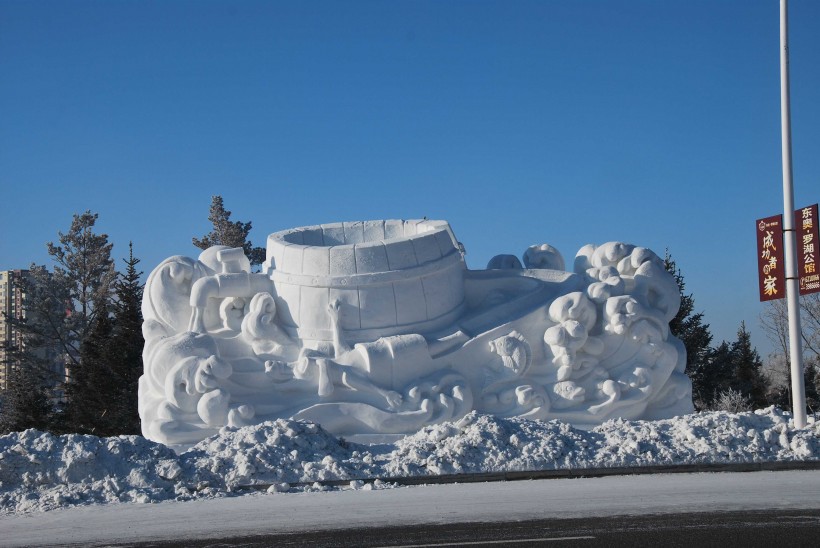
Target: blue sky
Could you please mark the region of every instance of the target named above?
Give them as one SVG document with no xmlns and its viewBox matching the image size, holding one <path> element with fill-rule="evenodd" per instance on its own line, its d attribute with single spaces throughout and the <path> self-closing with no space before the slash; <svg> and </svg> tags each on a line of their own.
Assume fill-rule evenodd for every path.
<svg viewBox="0 0 820 548">
<path fill-rule="evenodd" d="M 197 253 L 190 240 L 207 232 L 210 196 L 221 193 L 235 220 L 253 221 L 253 242 L 262 246 L 268 233 L 295 226 L 347 220 L 426 217 L 447 219 L 466 248 L 469 267 L 482 269 L 495 253 L 521 254 L 532 243 L 551 243 L 569 263 L 582 245 L 618 240 L 672 253 L 716 338 L 733 340 L 741 319 L 752 329 L 753 341 L 765 356 L 771 347 L 759 329 L 754 220 L 782 212 L 779 89 L 779 4 L 777 0 L 377 1 L 0 1 L 0 270 L 48 262 L 45 244 L 69 226 L 72 214 L 89 209 L 100 214 L 98 230 L 109 234 L 121 259 L 130 239 L 146 273 L 168 255 Z M 789 5 L 795 206 L 820 201 L 820 1 L 792 0 Z"/>
</svg>

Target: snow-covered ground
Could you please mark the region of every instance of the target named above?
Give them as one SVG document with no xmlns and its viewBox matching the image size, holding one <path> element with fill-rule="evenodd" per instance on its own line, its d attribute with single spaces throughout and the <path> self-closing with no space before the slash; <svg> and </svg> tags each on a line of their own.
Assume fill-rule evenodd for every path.
<svg viewBox="0 0 820 548">
<path fill-rule="evenodd" d="M 378 490 L 392 487 L 389 478 L 466 473 L 708 463 L 735 463 L 820 460 L 820 422 L 811 421 L 807 428 L 795 429 L 789 423 L 789 415 L 771 407 L 751 414 L 705 413 L 658 421 L 610 421 L 588 432 L 563 423 L 505 419 L 472 413 L 458 422 L 427 427 L 392 444 L 362 445 L 336 438 L 312 423 L 282 420 L 244 428 L 227 428 L 179 456 L 164 446 L 137 436 L 106 438 L 77 435 L 56 436 L 33 430 L 0 436 L 0 514 L 35 513 L 69 506 L 116 503 L 143 503 L 231 497 L 249 493 L 245 486 L 264 484 L 268 493 L 334 490 Z M 319 482 L 339 482 L 343 484 L 332 488 Z"/>
</svg>

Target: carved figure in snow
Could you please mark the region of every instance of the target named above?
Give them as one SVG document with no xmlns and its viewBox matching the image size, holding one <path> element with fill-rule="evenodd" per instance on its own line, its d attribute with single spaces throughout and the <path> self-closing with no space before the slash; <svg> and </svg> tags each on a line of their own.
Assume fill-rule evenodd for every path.
<svg viewBox="0 0 820 548">
<path fill-rule="evenodd" d="M 516 331 L 512 331 L 509 335 L 503 336 L 493 340 L 489 344 L 491 350 L 500 356 L 504 367 L 511 371 L 518 376 L 524 375 L 531 365 L 531 353 L 530 346 L 522 335 Z"/>
<path fill-rule="evenodd" d="M 618 383 L 610 379 L 606 379 L 597 383 L 596 387 L 598 392 L 605 400 L 600 403 L 591 405 L 589 408 L 590 413 L 597 414 L 612 406 L 615 402 L 619 400 L 621 395 L 621 389 Z"/>
<path fill-rule="evenodd" d="M 554 357 L 552 362 L 558 367 L 557 380 L 563 381 L 585 375 L 600 362 L 598 358 L 605 348 L 600 338 L 590 336 L 590 330 L 596 325 L 597 315 L 595 306 L 583 293 L 575 292 L 556 299 L 549 308 L 549 318 L 558 323 L 545 331 L 544 340 L 549 346 Z"/>
<path fill-rule="evenodd" d="M 272 355 L 289 357 L 294 357 L 293 354 L 298 352 L 296 344 L 276 322 L 276 306 L 274 298 L 267 292 L 260 292 L 253 296 L 249 303 L 247 315 L 241 321 L 241 333 L 251 346 L 256 355 Z"/>
<path fill-rule="evenodd" d="M 390 409 L 396 409 L 402 403 L 402 395 L 394 391 L 382 389 L 369 381 L 350 366 L 343 365 L 323 355 L 307 351 L 293 367 L 294 377 L 303 380 L 310 380 L 318 386 L 317 394 L 322 398 L 328 398 L 334 394 L 335 388 L 342 387 L 355 391 L 377 393 L 383 398 Z"/>
<path fill-rule="evenodd" d="M 270 291 L 271 285 L 269 278 L 263 275 L 250 272 L 250 262 L 245 256 L 242 248 L 227 248 L 223 246 L 215 246 L 202 253 L 202 261 L 215 270 L 220 269 L 219 273 L 202 277 L 194 282 L 191 289 L 190 304 L 192 311 L 189 327 L 189 331 L 200 333 L 208 332 L 205 326 L 205 312 L 209 299 L 245 297 L 249 298 L 258 293 Z M 223 320 L 227 323 L 226 328 L 231 328 L 230 315 L 227 310 L 220 307 L 220 311 L 224 313 Z M 215 263 L 210 261 L 215 256 Z M 233 300 L 229 302 L 233 305 Z"/>
<path fill-rule="evenodd" d="M 555 409 L 563 409 L 577 404 L 584 401 L 586 392 L 584 388 L 571 381 L 562 381 L 553 385 L 552 400 L 552 404 Z"/>
<path fill-rule="evenodd" d="M 490 390 L 482 393 L 482 403 L 489 412 L 501 416 L 516 416 L 534 419 L 543 419 L 547 418 L 551 405 L 551 400 L 544 387 L 536 384 L 523 384 L 519 385 L 507 386 L 494 391 Z"/>
<path fill-rule="evenodd" d="M 298 379 L 312 379 L 318 386 L 318 395 L 323 398 L 329 398 L 334 392 L 335 387 L 342 387 L 355 391 L 377 393 L 383 398 L 390 409 L 396 409 L 402 403 L 402 396 L 397 392 L 380 388 L 345 362 L 350 363 L 353 350 L 345 339 L 339 320 L 340 301 L 334 300 L 328 304 L 327 312 L 330 317 L 333 334 L 333 345 L 334 353 L 332 358 L 317 351 L 304 349 L 299 360 L 293 366 L 294 376 Z"/>
</svg>

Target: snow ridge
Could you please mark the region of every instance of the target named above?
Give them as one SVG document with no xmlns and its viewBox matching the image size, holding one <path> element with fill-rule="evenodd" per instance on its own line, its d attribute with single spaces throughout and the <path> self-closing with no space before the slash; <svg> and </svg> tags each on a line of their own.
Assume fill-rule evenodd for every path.
<svg viewBox="0 0 820 548">
<path fill-rule="evenodd" d="M 318 482 L 348 481 L 349 488 L 385 488 L 391 485 L 367 479 L 469 473 L 685 464 L 704 464 L 820 460 L 820 422 L 812 421 L 802 430 L 789 425 L 789 415 L 773 407 L 751 413 L 703 413 L 656 421 L 611 420 L 587 432 L 557 421 L 543 422 L 470 413 L 459 421 L 430 426 L 393 444 L 363 445 L 337 438 L 310 422 L 281 419 L 250 427 L 224 429 L 179 456 L 163 445 L 135 436 L 104 438 L 85 435 L 56 435 L 32 430 L 0 436 L 0 514 L 45 511 L 65 506 L 108 503 L 143 503 L 236 495 L 249 485 L 272 485 L 268 492 L 295 491 L 293 484 L 309 485 L 298 489 L 329 489 Z"/>
</svg>

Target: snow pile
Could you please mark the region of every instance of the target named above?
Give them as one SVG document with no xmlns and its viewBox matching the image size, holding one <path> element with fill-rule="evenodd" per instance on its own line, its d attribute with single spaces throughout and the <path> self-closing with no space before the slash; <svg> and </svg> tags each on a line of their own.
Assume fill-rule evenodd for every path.
<svg viewBox="0 0 820 548">
<path fill-rule="evenodd" d="M 591 468 L 687 464 L 745 463 L 773 461 L 820 460 L 820 423 L 813 423 L 801 430 L 790 428 L 787 414 L 773 407 L 752 413 L 735 414 L 718 412 L 704 413 L 657 421 L 640 421 L 610 420 L 588 432 L 557 421 L 547 422 L 500 418 L 472 413 L 460 421 L 428 427 L 399 441 L 383 466 L 388 475 L 396 476 Z"/>
<path fill-rule="evenodd" d="M 185 474 L 178 456 L 169 448 L 137 436 L 102 438 L 86 435 L 69 435 L 59 436 L 32 430 L 0 436 L 0 512 L 24 512 L 34 510 L 47 510 L 67 505 L 116 502 L 149 502 L 179 497 L 207 486 L 196 474 Z"/>
<path fill-rule="evenodd" d="M 605 466 L 632 466 L 706 463 L 710 464 L 808 460 L 820 460 L 820 422 L 812 422 L 805 428 L 796 430 L 788 425 L 789 416 L 774 407 L 752 413 L 735 414 L 715 412 L 689 415 L 683 418 L 655 421 L 609 421 L 596 428 L 591 434 L 599 437 L 593 462 Z"/>
<path fill-rule="evenodd" d="M 456 423 L 446 423 L 428 427 L 397 442 L 394 450 L 386 457 L 383 467 L 389 476 L 429 475 L 589 467 L 591 461 L 588 451 L 591 433 L 575 428 L 568 424 L 556 421 L 543 422 L 520 419 L 505 419 L 473 412 Z"/>
<path fill-rule="evenodd" d="M 382 472 L 373 466 L 373 457 L 368 452 L 368 447 L 348 443 L 328 433 L 318 425 L 309 422 L 280 419 L 255 426 L 237 428 L 223 427 L 220 434 L 202 441 L 181 456 L 180 460 L 198 470 L 206 470 L 223 479 L 225 485 L 231 487 L 255 484 L 300 483 L 376 477 Z M 354 450 L 354 446 L 360 447 L 361 451 Z"/>
<path fill-rule="evenodd" d="M 393 444 L 361 445 L 334 437 L 313 423 L 283 419 L 245 428 L 225 428 L 179 456 L 164 446 L 135 435 L 107 438 L 78 435 L 57 436 L 33 430 L 0 436 L 0 513 L 22 513 L 78 504 L 183 500 L 248 492 L 245 486 L 269 486 L 268 492 L 329 488 L 327 482 L 353 489 L 390 487 L 376 479 L 466 473 L 709 463 L 740 463 L 774 461 L 820 460 L 820 422 L 812 422 L 801 430 L 789 426 L 789 416 L 774 407 L 752 413 L 704 413 L 657 421 L 609 421 L 588 432 L 563 423 L 508 419 L 471 413 L 459 421 L 427 427 Z"/>
</svg>

